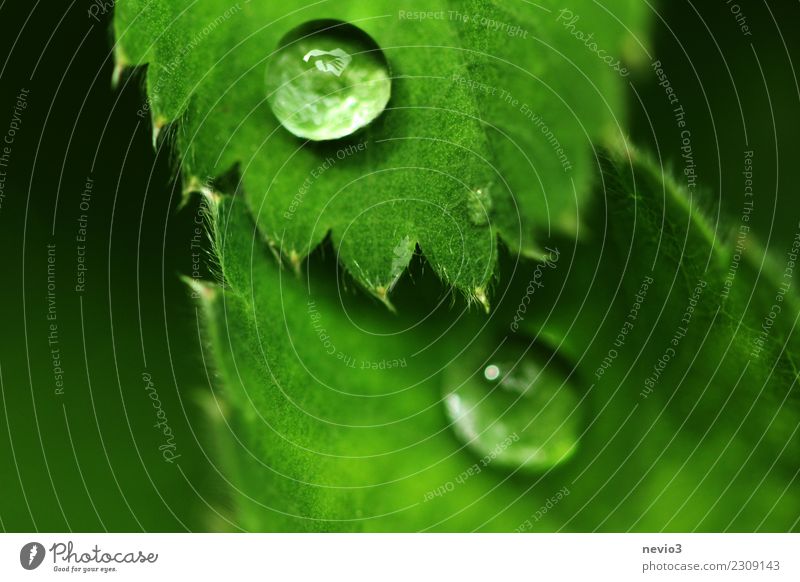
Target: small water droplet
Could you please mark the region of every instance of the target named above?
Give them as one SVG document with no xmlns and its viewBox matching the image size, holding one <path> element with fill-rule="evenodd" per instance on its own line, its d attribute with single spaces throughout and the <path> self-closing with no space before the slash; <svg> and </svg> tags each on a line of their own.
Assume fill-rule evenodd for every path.
<svg viewBox="0 0 800 582">
<path fill-rule="evenodd" d="M 474 362 L 468 367 L 452 373 L 449 379 L 450 385 L 445 394 L 446 411 L 456 436 L 488 464 L 511 469 L 521 468 L 534 471 L 545 470 L 567 460 L 576 451 L 582 419 L 579 408 L 579 398 L 555 358 L 550 363 L 544 354 L 513 344 L 508 344 L 500 348 L 489 361 L 477 366 Z"/>
<path fill-rule="evenodd" d="M 395 279 L 401 275 L 405 270 L 413 256 L 416 246 L 415 241 L 409 236 L 404 236 L 393 249 L 393 255 L 391 265 L 391 278 Z"/>
<path fill-rule="evenodd" d="M 284 36 L 267 67 L 267 82 L 268 100 L 274 113 L 283 126 L 296 136 L 316 141 L 338 139 L 349 135 L 370 123 L 384 111 L 391 94 L 391 82 L 388 64 L 381 49 L 367 33 L 349 23 L 333 20 L 315 20 L 297 27 Z"/>
<path fill-rule="evenodd" d="M 484 376 L 486 380 L 493 381 L 497 379 L 500 374 L 500 367 L 494 364 L 491 364 L 485 368 L 484 372 Z"/>
<path fill-rule="evenodd" d="M 491 185 L 486 185 L 469 191 L 467 203 L 467 208 L 469 219 L 475 226 L 484 226 L 488 224 L 490 219 L 493 203 L 491 192 Z"/>
</svg>

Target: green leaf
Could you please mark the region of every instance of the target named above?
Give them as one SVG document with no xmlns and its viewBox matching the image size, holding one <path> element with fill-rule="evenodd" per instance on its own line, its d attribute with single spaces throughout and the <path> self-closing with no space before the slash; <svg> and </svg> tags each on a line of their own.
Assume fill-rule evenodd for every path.
<svg viewBox="0 0 800 582">
<path fill-rule="evenodd" d="M 733 247 L 722 243 L 689 194 L 638 153 L 629 149 L 604 160 L 597 204 L 590 208 L 592 239 L 574 242 L 567 235 L 557 241 L 558 261 L 538 278 L 534 262 L 505 261 L 496 306 L 488 318 L 445 300 L 434 309 L 440 288 L 423 275 L 397 292 L 399 317 L 338 289 L 337 277 L 323 257 L 312 257 L 307 275 L 301 279 L 279 269 L 258 238 L 257 228 L 240 198 L 212 202 L 222 286 L 207 287 L 203 295 L 212 352 L 219 364 L 226 414 L 220 421 L 219 439 L 230 444 L 222 460 L 235 488 L 231 496 L 235 523 L 250 530 L 416 531 L 529 530 L 673 531 L 796 530 L 800 500 L 786 489 L 796 472 L 798 418 L 796 292 L 784 293 L 781 310 L 757 355 L 751 354 L 786 275 L 787 261 L 762 263 L 763 255 L 753 240 L 739 261 L 727 298 L 719 294 L 729 275 Z M 488 358 L 502 342 L 555 351 L 567 364 L 568 380 L 577 387 L 583 430 L 569 461 L 532 474 L 481 461 L 449 425 L 442 399 L 453 386 L 453 370 L 480 375 L 473 354 Z M 532 297 L 531 309 L 522 311 L 524 296 Z"/>
<path fill-rule="evenodd" d="M 120 66 L 148 64 L 147 91 L 156 135 L 164 125 L 177 120 L 176 145 L 188 190 L 196 189 L 236 168 L 242 181 L 239 188 L 262 236 L 295 266 L 330 233 L 338 258 L 361 284 L 384 301 L 398 279 L 407 240 L 418 244 L 438 276 L 487 306 L 487 290 L 496 271 L 498 235 L 511 248 L 536 257 L 555 233 L 577 233 L 580 206 L 590 192 L 593 142 L 622 136 L 618 120 L 624 118 L 623 92 L 627 83 L 619 70 L 618 59 L 640 60 L 646 5 L 632 0 L 614 3 L 613 11 L 590 0 L 577 0 L 567 12 L 556 2 L 414 1 L 398 5 L 392 1 L 252 2 L 225 0 L 128 0 L 117 4 L 114 23 L 117 61 Z M 279 125 L 267 102 L 265 74 L 269 60 L 283 35 L 304 22 L 332 18 L 361 27 L 382 47 L 393 76 L 392 99 L 383 115 L 360 133 L 336 142 L 311 143 L 297 138 Z"/>
<path fill-rule="evenodd" d="M 796 478 L 798 453 L 797 298 L 794 289 L 794 246 L 782 257 L 767 257 L 752 235 L 739 252 L 736 226 L 705 219 L 694 198 L 641 155 L 622 144 L 614 155 L 596 154 L 593 143 L 619 142 L 623 78 L 597 56 L 640 53 L 627 31 L 640 32 L 646 3 L 616 3 L 613 12 L 590 0 L 574 1 L 569 18 L 552 3 L 410 3 L 404 10 L 446 11 L 445 18 L 403 19 L 391 2 L 284 3 L 174 2 L 120 2 L 115 17 L 118 64 L 148 65 L 147 89 L 156 129 L 175 121 L 176 148 L 189 189 L 204 189 L 210 204 L 220 285 L 196 285 L 206 313 L 207 336 L 220 378 L 218 434 L 224 473 L 233 486 L 230 507 L 236 524 L 252 530 L 578 530 L 797 530 L 800 502 L 787 486 Z M 532 474 L 478 458 L 464 433 L 451 428 L 443 403 L 456 377 L 481 374 L 480 362 L 505 342 L 554 355 L 565 364 L 564 383 L 575 386 L 583 430 L 568 459 Z M 267 104 L 264 75 L 269 57 L 286 31 L 320 17 L 355 23 L 382 46 L 395 78 L 388 111 L 362 132 L 338 143 L 302 143 L 278 125 Z M 394 285 L 396 314 L 346 292 L 347 280 L 316 248 L 330 234 L 331 249 L 350 274 L 384 301 Z M 488 284 L 495 285 L 489 318 L 448 296 L 452 285 L 485 304 Z M 545 246 L 559 250 L 557 267 L 536 275 Z M 302 278 L 280 267 L 270 251 L 296 265 L 310 257 Z M 211 179 L 230 176 L 233 169 L 241 182 L 227 189 Z M 413 279 L 399 277 L 410 259 Z M 497 252 L 498 236 L 511 253 Z M 426 259 L 414 259 L 417 242 Z M 447 11 L 469 15 L 467 23 Z"/>
</svg>

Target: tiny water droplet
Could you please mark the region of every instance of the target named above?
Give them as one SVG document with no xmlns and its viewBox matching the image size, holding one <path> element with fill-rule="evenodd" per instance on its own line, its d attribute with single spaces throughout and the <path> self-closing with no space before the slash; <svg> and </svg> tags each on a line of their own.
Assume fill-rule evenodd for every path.
<svg viewBox="0 0 800 582">
<path fill-rule="evenodd" d="M 393 249 L 393 255 L 391 265 L 391 278 L 393 279 L 400 276 L 405 270 L 413 256 L 416 246 L 415 241 L 409 236 L 404 236 Z"/>
<path fill-rule="evenodd" d="M 349 23 L 333 20 L 315 20 L 299 26 L 283 37 L 277 50 L 271 57 L 267 69 L 268 100 L 274 113 L 283 126 L 296 136 L 316 141 L 337 139 L 350 135 L 371 122 L 383 112 L 391 96 L 391 82 L 388 65 L 382 50 L 367 33 Z"/>
<path fill-rule="evenodd" d="M 493 203 L 491 192 L 491 185 L 486 185 L 469 191 L 467 202 L 467 208 L 469 219 L 475 226 L 484 226 L 488 224 L 490 219 Z"/>
<path fill-rule="evenodd" d="M 484 372 L 484 376 L 486 380 L 493 381 L 499 378 L 500 372 L 500 367 L 494 364 L 490 364 L 485 368 Z"/>
<path fill-rule="evenodd" d="M 542 353 L 511 344 L 502 346 L 489 361 L 478 367 L 474 364 L 450 375 L 450 387 L 446 389 L 444 400 L 447 414 L 456 436 L 488 464 L 511 469 L 520 468 L 533 471 L 545 470 L 567 460 L 576 451 L 582 419 L 579 408 L 579 398 L 558 364 L 548 360 Z"/>
</svg>

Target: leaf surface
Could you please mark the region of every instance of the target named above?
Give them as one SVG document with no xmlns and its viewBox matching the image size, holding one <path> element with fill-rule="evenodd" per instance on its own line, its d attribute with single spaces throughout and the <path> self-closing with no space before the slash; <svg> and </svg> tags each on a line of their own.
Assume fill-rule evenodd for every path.
<svg viewBox="0 0 800 582">
<path fill-rule="evenodd" d="M 114 21 L 117 61 L 120 66 L 147 64 L 147 91 L 156 134 L 164 125 L 177 121 L 177 149 L 188 189 L 197 189 L 237 168 L 241 181 L 238 187 L 265 240 L 296 265 L 330 233 L 338 258 L 358 281 L 384 301 L 405 266 L 407 244 L 417 242 L 439 277 L 486 305 L 488 288 L 496 270 L 498 236 L 512 249 L 537 257 L 554 233 L 578 233 L 579 205 L 588 197 L 594 165 L 593 142 L 619 138 L 626 79 L 607 62 L 641 58 L 646 6 L 630 0 L 606 6 L 587 0 L 574 1 L 568 12 L 555 2 L 415 1 L 399 4 L 390 1 L 252 2 L 225 0 L 129 0 L 118 3 Z M 297 138 L 280 125 L 267 102 L 265 76 L 270 59 L 284 34 L 301 24 L 322 18 L 351 23 L 366 31 L 384 51 L 393 78 L 392 97 L 386 112 L 362 132 L 336 142 L 310 142 Z"/>
<path fill-rule="evenodd" d="M 341 291 L 327 261 L 313 256 L 306 277 L 299 279 L 278 268 L 258 238 L 257 228 L 240 199 L 223 199 L 214 221 L 224 287 L 209 288 L 204 300 L 212 349 L 219 363 L 227 415 L 220 425 L 220 439 L 232 445 L 222 459 L 237 488 L 233 494 L 236 523 L 254 530 L 436 531 L 525 531 L 796 530 L 800 501 L 787 487 L 796 473 L 798 418 L 796 292 L 785 294 L 782 313 L 766 335 L 760 335 L 786 272 L 783 258 L 766 262 L 754 239 L 742 257 L 726 298 L 721 295 L 732 259 L 731 247 L 712 228 L 687 192 L 631 149 L 606 159 L 592 226 L 596 239 L 576 242 L 565 236 L 557 242 L 558 261 L 538 278 L 534 261 L 504 261 L 498 300 L 489 318 L 446 300 L 434 310 L 437 284 L 422 277 L 398 290 L 398 316 Z M 582 430 L 576 452 L 564 464 L 533 472 L 504 468 L 475 454 L 452 428 L 442 399 L 454 383 L 483 373 L 481 362 L 510 341 L 528 351 L 553 350 L 568 364 L 561 377 L 575 387 Z M 530 309 L 522 309 L 524 296 L 531 295 Z M 538 410 L 531 406 L 526 413 L 535 421 Z"/>
</svg>

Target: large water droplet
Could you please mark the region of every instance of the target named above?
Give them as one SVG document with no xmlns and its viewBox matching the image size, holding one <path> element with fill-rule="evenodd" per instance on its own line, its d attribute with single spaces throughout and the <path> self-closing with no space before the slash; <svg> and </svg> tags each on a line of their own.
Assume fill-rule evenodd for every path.
<svg viewBox="0 0 800 582">
<path fill-rule="evenodd" d="M 521 468 L 534 471 L 544 470 L 567 460 L 576 450 L 582 419 L 579 409 L 579 398 L 555 358 L 550 363 L 545 355 L 517 345 L 503 345 L 490 360 L 477 367 L 471 364 L 467 372 L 463 369 L 450 375 L 451 384 L 445 394 L 446 411 L 457 437 L 482 458 L 484 464 L 514 469 Z"/>
<path fill-rule="evenodd" d="M 315 20 L 297 27 L 284 36 L 277 51 L 270 59 L 267 69 L 268 100 L 275 115 L 285 128 L 297 136 L 317 141 L 337 139 L 347 136 L 370 123 L 384 111 L 391 94 L 391 83 L 387 61 L 379 46 L 367 33 L 348 23 L 332 20 Z"/>
</svg>

